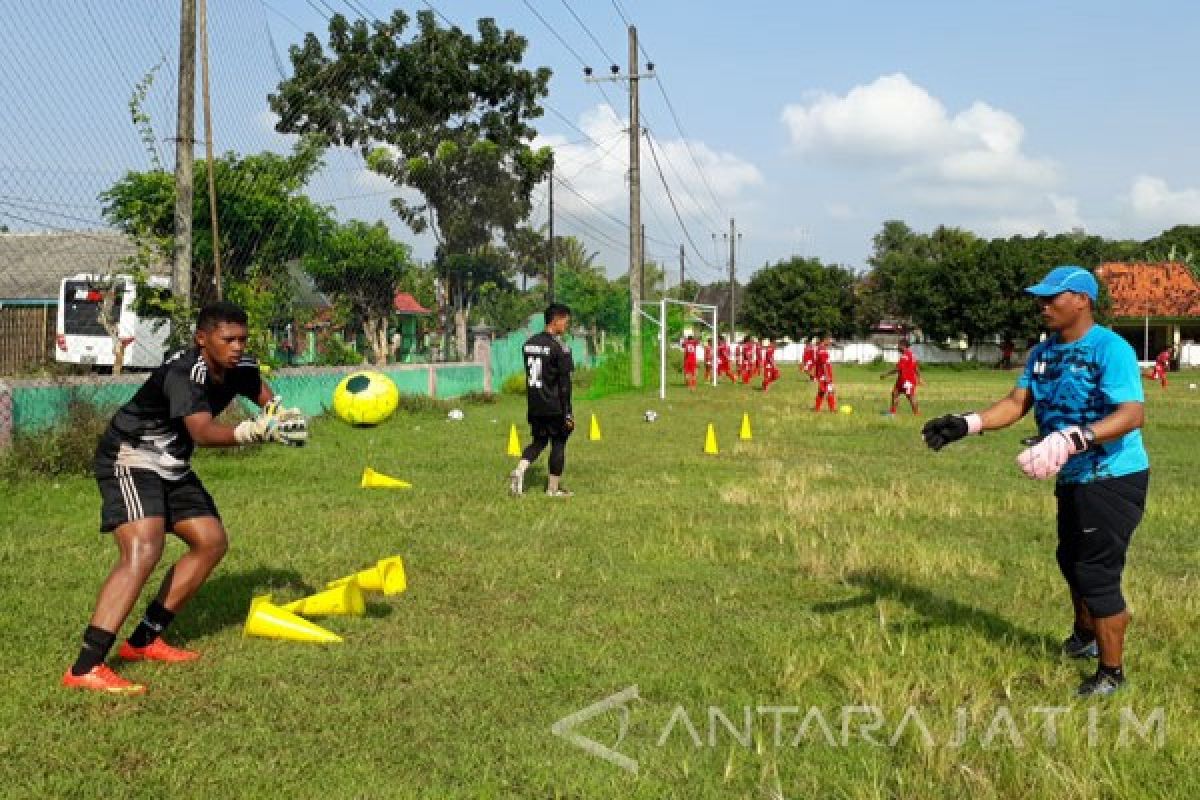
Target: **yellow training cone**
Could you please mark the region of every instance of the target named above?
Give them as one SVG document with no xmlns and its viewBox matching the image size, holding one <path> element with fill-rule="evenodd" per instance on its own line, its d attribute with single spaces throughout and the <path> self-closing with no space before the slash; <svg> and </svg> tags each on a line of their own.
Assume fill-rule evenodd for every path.
<svg viewBox="0 0 1200 800">
<path fill-rule="evenodd" d="M 340 636 L 271 603 L 271 595 L 264 595 L 253 599 L 244 627 L 244 635 L 256 636 L 294 641 L 318 643 L 339 643 L 343 641 Z"/>
<path fill-rule="evenodd" d="M 363 615 L 366 610 L 364 597 L 357 580 L 350 580 L 340 586 L 323 591 L 282 606 L 284 610 L 304 616 Z"/>
<path fill-rule="evenodd" d="M 382 591 L 384 595 L 395 595 L 404 592 L 407 587 L 406 573 L 403 561 L 399 555 L 378 561 L 376 569 L 382 576 Z"/>
<path fill-rule="evenodd" d="M 411 484 L 405 481 L 400 480 L 378 472 L 369 467 L 365 467 L 360 484 L 361 488 L 411 488 Z"/>
<path fill-rule="evenodd" d="M 344 577 L 328 583 L 327 588 L 336 588 L 353 581 L 364 591 L 376 591 L 388 595 L 398 594 L 406 590 L 406 575 L 401 557 L 397 556 L 380 560 L 376 565 L 349 576 Z"/>
<path fill-rule="evenodd" d="M 518 457 L 522 456 L 522 451 L 516 425 L 512 423 L 509 433 L 507 451 L 507 456 Z"/>
<path fill-rule="evenodd" d="M 752 439 L 752 434 L 750 421 L 748 413 L 744 413 L 741 424 L 739 436 L 740 440 L 748 440 Z"/>
<path fill-rule="evenodd" d="M 597 417 L 596 417 L 594 413 L 591 416 L 589 436 L 589 441 L 601 441 L 601 432 Z"/>
<path fill-rule="evenodd" d="M 704 453 L 707 454 L 715 455 L 719 453 L 715 431 L 713 424 L 709 422 L 707 430 L 704 448 Z"/>
</svg>

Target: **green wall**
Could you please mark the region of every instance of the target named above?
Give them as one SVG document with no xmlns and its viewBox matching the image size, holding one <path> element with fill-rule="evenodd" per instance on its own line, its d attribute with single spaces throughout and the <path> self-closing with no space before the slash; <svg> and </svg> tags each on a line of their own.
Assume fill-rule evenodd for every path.
<svg viewBox="0 0 1200 800">
<path fill-rule="evenodd" d="M 83 383 L 76 385 L 23 385 L 16 381 L 12 387 L 13 432 L 18 433 L 38 430 L 50 426 L 63 416 L 72 399 L 114 409 L 131 398 L 144 381 L 144 375 L 128 382 L 106 379 L 101 383 Z M 289 407 L 296 407 L 308 415 L 318 414 L 332 406 L 332 394 L 336 386 L 347 374 L 368 367 L 358 367 L 330 373 L 314 373 L 277 370 L 266 379 Z M 478 364 L 449 364 L 433 366 L 437 373 L 437 397 L 452 398 L 471 392 L 484 391 L 483 366 Z M 404 369 L 384 367 L 381 371 L 393 379 L 402 394 L 428 395 L 428 365 L 415 368 Z"/>
<path fill-rule="evenodd" d="M 492 363 L 493 391 L 499 391 L 505 380 L 512 375 L 522 373 L 524 368 L 522 349 L 526 340 L 544 329 L 543 315 L 539 313 L 530 317 L 525 327 L 492 342 Z M 587 365 L 586 344 L 582 338 L 570 337 L 569 344 L 575 363 L 579 367 Z"/>
</svg>

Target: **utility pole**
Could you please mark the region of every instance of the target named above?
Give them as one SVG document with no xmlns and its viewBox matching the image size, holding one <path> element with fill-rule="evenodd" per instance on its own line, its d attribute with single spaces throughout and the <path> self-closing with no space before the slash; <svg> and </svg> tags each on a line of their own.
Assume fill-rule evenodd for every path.
<svg viewBox="0 0 1200 800">
<path fill-rule="evenodd" d="M 685 249 L 683 244 L 681 244 L 679 250 L 679 255 L 680 277 L 679 286 L 682 288 L 685 278 Z"/>
<path fill-rule="evenodd" d="M 202 99 L 204 119 L 206 156 L 206 166 L 213 248 L 214 286 L 217 300 L 223 300 L 222 281 L 221 252 L 217 198 L 215 183 L 215 173 L 213 161 L 213 135 L 209 83 L 209 57 L 207 22 L 207 0 L 199 0 L 199 21 L 202 76 Z"/>
<path fill-rule="evenodd" d="M 631 298 L 630 332 L 631 336 L 631 383 L 636 388 L 642 388 L 641 331 L 641 304 L 643 297 L 644 270 L 640 200 L 641 189 L 640 170 L 640 141 L 639 82 L 642 78 L 654 78 L 654 63 L 647 63 L 645 73 L 639 73 L 637 35 L 636 26 L 628 27 L 629 62 L 628 75 L 620 76 L 620 68 L 617 64 L 610 65 L 610 76 L 593 78 L 591 67 L 584 67 L 585 80 L 592 82 L 607 81 L 627 81 L 629 91 L 629 185 L 630 189 L 629 210 L 629 234 L 630 238 L 629 279 Z"/>
<path fill-rule="evenodd" d="M 556 264 L 554 230 L 554 195 L 553 191 L 554 179 L 553 160 L 550 167 L 548 190 L 548 232 L 549 236 L 548 245 L 547 288 L 547 295 L 548 303 L 552 304 L 555 300 L 555 268 Z"/>
<path fill-rule="evenodd" d="M 177 118 L 175 183 L 176 197 L 174 220 L 174 260 L 172 283 L 175 295 L 186 305 L 192 302 L 191 270 L 192 262 L 193 167 L 196 15 L 195 0 L 181 0 L 180 45 Z"/>
<path fill-rule="evenodd" d="M 736 338 L 736 244 L 737 238 L 735 222 L 731 217 L 730 222 L 729 245 L 729 263 L 730 301 L 730 328 L 731 340 Z"/>
</svg>

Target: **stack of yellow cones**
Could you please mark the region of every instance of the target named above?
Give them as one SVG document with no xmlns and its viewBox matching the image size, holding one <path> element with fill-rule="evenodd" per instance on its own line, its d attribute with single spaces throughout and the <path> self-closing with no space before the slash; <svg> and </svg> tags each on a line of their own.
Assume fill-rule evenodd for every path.
<svg viewBox="0 0 1200 800">
<path fill-rule="evenodd" d="M 707 429 L 704 448 L 704 454 L 715 455 L 719 454 L 718 446 L 714 427 L 712 423 L 709 423 Z"/>
<path fill-rule="evenodd" d="M 402 593 L 407 589 L 406 575 L 402 558 L 397 556 L 379 560 L 376 565 L 346 577 L 340 578 L 327 584 L 327 588 L 337 588 L 351 582 L 356 583 L 362 590 L 381 592 L 385 595 L 390 596 Z"/>
<path fill-rule="evenodd" d="M 742 420 L 739 435 L 740 440 L 751 440 L 752 438 L 751 425 L 748 413 L 744 413 Z"/>
<path fill-rule="evenodd" d="M 288 610 L 273 604 L 270 595 L 254 597 L 244 627 L 244 635 L 313 643 L 339 643 L 344 640 L 338 635 L 300 617 Z"/>
<path fill-rule="evenodd" d="M 516 425 L 512 424 L 510 427 L 507 449 L 507 455 L 511 457 L 521 457 L 522 451 Z"/>
<path fill-rule="evenodd" d="M 589 441 L 601 441 L 601 432 L 597 417 L 596 417 L 594 413 L 591 416 L 589 436 Z"/>
<path fill-rule="evenodd" d="M 361 488 L 411 488 L 412 484 L 376 471 L 369 467 L 365 467 L 360 484 Z"/>
</svg>

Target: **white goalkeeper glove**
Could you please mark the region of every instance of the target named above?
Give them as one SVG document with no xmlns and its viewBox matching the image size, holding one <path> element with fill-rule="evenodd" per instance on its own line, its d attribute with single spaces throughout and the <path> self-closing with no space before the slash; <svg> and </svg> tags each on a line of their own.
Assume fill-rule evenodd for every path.
<svg viewBox="0 0 1200 800">
<path fill-rule="evenodd" d="M 236 441 L 242 445 L 264 442 L 274 442 L 296 447 L 305 445 L 308 437 L 307 420 L 298 409 L 282 408 L 280 397 L 275 397 L 264 407 L 259 415 L 252 419 L 243 421 L 236 426 L 234 432 Z"/>
</svg>

